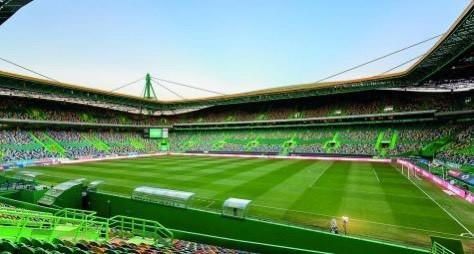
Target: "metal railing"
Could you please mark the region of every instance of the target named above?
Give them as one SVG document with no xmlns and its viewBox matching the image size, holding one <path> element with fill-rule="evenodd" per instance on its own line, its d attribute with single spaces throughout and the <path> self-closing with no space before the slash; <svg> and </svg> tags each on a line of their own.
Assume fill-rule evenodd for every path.
<svg viewBox="0 0 474 254">
<path fill-rule="evenodd" d="M 129 234 L 146 238 L 151 238 L 157 243 L 162 244 L 167 246 L 171 245 L 174 237 L 172 232 L 159 223 L 155 221 L 143 219 L 124 216 L 119 215 L 110 218 L 107 220 L 108 226 L 112 234 L 115 233 L 120 237 L 125 237 Z"/>
<path fill-rule="evenodd" d="M 433 242 L 432 246 L 431 251 L 432 254 L 455 254 L 454 252 L 448 249 L 442 245 L 436 242 Z"/>
</svg>

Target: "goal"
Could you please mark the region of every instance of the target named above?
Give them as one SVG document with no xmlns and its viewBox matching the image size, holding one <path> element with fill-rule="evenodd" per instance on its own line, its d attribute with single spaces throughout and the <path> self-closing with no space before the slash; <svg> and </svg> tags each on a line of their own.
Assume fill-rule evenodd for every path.
<svg viewBox="0 0 474 254">
<path fill-rule="evenodd" d="M 421 179 L 421 171 L 416 169 L 415 167 L 401 164 L 401 171 L 402 175 L 406 176 L 409 179 L 415 178 L 416 179 Z"/>
</svg>

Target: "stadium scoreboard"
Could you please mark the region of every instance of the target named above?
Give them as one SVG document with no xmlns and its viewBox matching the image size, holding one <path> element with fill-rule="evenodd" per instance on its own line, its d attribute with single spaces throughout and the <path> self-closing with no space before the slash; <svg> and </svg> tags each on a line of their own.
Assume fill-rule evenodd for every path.
<svg viewBox="0 0 474 254">
<path fill-rule="evenodd" d="M 144 137 L 146 138 L 155 139 L 159 139 L 168 138 L 168 129 L 166 128 L 149 128 L 144 130 Z"/>
</svg>

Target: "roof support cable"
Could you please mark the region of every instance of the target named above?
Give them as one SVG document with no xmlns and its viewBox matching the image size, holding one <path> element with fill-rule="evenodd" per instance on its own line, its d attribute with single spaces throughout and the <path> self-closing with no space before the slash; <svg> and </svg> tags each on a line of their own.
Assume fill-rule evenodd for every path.
<svg viewBox="0 0 474 254">
<path fill-rule="evenodd" d="M 144 77 L 141 78 L 136 80 L 125 84 L 115 88 L 110 91 L 110 92 L 114 92 L 121 89 L 129 86 L 144 80 Z"/>
<path fill-rule="evenodd" d="M 378 75 L 383 75 L 388 73 L 401 67 L 422 57 L 426 55 L 425 53 L 420 55 L 419 55 L 406 61 L 402 62 L 402 63 L 391 68 L 385 71 Z"/>
<path fill-rule="evenodd" d="M 35 74 L 42 77 L 55 82 L 60 83 L 62 83 L 61 82 L 55 79 L 48 76 L 35 71 L 26 67 L 9 60 L 1 57 L 0 56 L 0 60 L 12 65 L 13 65 L 27 71 Z"/>
<path fill-rule="evenodd" d="M 169 92 L 173 94 L 179 98 L 183 100 L 186 100 L 186 98 L 166 86 L 155 80 L 153 80 L 154 83 L 159 86 L 163 88 Z"/>
<path fill-rule="evenodd" d="M 335 77 L 344 74 L 348 72 L 359 68 L 378 61 L 388 57 L 404 51 L 409 49 L 420 45 L 435 39 L 441 37 L 444 33 L 437 35 L 421 41 L 403 48 L 389 53 L 358 65 L 352 67 L 337 73 L 331 75 L 321 79 L 313 83 L 319 83 Z"/>
<path fill-rule="evenodd" d="M 195 86 L 174 81 L 164 79 L 153 77 L 151 78 L 155 80 L 155 81 L 159 81 L 164 82 L 175 85 L 184 87 L 189 88 L 206 92 L 218 95 L 226 95 L 223 93 L 219 92 L 203 88 L 202 88 Z"/>
</svg>

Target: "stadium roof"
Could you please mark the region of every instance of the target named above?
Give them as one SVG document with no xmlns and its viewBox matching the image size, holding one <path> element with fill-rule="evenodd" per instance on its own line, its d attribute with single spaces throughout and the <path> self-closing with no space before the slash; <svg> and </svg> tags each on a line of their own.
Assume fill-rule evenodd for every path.
<svg viewBox="0 0 474 254">
<path fill-rule="evenodd" d="M 474 46 L 474 3 L 472 1 L 450 28 L 427 53 L 408 69 L 402 72 L 385 75 L 379 75 L 366 78 L 331 82 L 301 84 L 241 93 L 203 98 L 174 101 L 160 101 L 144 99 L 136 96 L 132 96 L 95 89 L 86 88 L 81 86 L 5 72 L 0 71 L 0 88 L 36 94 L 37 99 L 44 95 L 55 95 L 60 97 L 62 101 L 77 103 L 79 98 L 85 104 L 114 108 L 118 110 L 142 112 L 152 112 L 161 111 L 176 112 L 183 109 L 189 110 L 218 105 L 222 105 L 296 98 L 369 90 L 385 88 L 416 87 L 447 68 L 461 57 L 472 53 Z M 25 3 L 19 7 L 15 11 L 30 1 L 28 0 L 7 0 L 3 5 L 11 3 Z M 11 9 L 14 5 L 9 5 Z"/>
<path fill-rule="evenodd" d="M 18 10 L 32 1 L 33 0 L 0 0 L 0 25 L 1 25 L 17 12 Z"/>
</svg>

